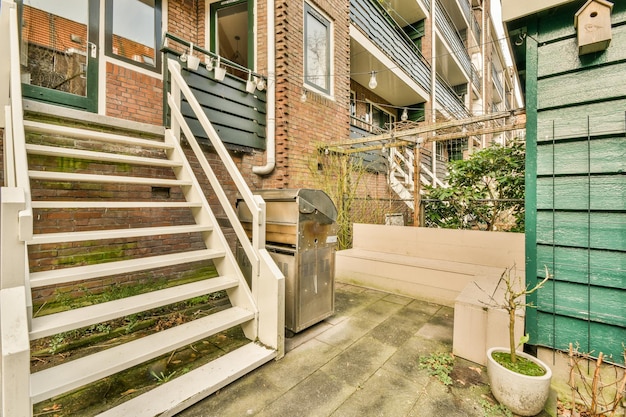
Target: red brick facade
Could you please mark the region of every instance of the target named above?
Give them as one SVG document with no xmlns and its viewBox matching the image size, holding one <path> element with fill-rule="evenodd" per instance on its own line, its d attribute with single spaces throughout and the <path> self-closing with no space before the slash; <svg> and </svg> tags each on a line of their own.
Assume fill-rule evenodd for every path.
<svg viewBox="0 0 626 417">
<path fill-rule="evenodd" d="M 160 79 L 109 62 L 106 66 L 106 114 L 113 117 L 157 125 L 161 125 L 163 121 L 163 85 Z"/>
</svg>

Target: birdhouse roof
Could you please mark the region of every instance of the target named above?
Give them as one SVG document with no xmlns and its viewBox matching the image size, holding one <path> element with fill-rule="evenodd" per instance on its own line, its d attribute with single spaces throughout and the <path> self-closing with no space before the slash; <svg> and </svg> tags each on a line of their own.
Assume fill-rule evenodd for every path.
<svg viewBox="0 0 626 417">
<path fill-rule="evenodd" d="M 614 4 L 613 3 L 606 0 L 588 0 L 576 13 L 574 19 L 574 27 L 577 27 L 579 15 L 591 4 L 593 3 L 597 3 L 610 9 L 612 9 L 612 8 Z"/>
</svg>

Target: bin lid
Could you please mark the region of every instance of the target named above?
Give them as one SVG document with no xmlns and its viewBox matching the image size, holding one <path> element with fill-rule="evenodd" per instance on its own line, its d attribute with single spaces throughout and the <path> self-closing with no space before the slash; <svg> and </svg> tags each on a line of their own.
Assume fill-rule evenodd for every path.
<svg viewBox="0 0 626 417">
<path fill-rule="evenodd" d="M 298 204 L 298 208 L 301 213 L 310 214 L 316 211 L 321 214 L 327 217 L 330 221 L 335 222 L 337 219 L 337 210 L 333 202 L 330 198 L 324 191 L 316 189 L 272 189 L 253 191 L 253 193 L 262 197 L 266 202 L 279 201 L 294 201 Z"/>
</svg>

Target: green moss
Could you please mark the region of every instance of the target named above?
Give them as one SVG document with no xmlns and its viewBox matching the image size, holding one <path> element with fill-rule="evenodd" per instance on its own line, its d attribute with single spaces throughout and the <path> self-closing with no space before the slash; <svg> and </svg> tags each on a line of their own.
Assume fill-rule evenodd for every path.
<svg viewBox="0 0 626 417">
<path fill-rule="evenodd" d="M 60 157 L 56 158 L 57 162 L 57 167 L 59 171 L 64 172 L 74 172 L 78 170 L 82 170 L 87 167 L 87 163 L 85 161 L 74 158 Z"/>
<path fill-rule="evenodd" d="M 510 354 L 505 352 L 493 352 L 492 355 L 493 359 L 501 365 L 510 370 L 514 372 L 529 376 L 541 376 L 546 373 L 545 369 L 533 362 L 527 359 L 517 356 L 517 362 L 512 364 Z"/>
</svg>

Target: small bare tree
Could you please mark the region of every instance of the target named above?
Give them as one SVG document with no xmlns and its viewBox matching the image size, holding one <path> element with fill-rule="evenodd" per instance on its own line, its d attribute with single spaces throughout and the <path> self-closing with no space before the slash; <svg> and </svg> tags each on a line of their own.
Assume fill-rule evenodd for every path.
<svg viewBox="0 0 626 417">
<path fill-rule="evenodd" d="M 366 170 L 361 160 L 345 154 L 330 152 L 320 149 L 317 156 L 309 165 L 309 169 L 316 185 L 327 193 L 336 206 L 337 210 L 338 239 L 337 246 L 339 250 L 352 247 L 352 219 L 351 214 L 354 202 L 358 195 L 359 185 Z"/>
<path fill-rule="evenodd" d="M 509 334 L 510 356 L 512 363 L 517 363 L 517 358 L 516 349 L 518 345 L 515 339 L 515 317 L 517 311 L 529 307 L 534 307 L 534 304 L 526 302 L 526 297 L 543 287 L 547 281 L 551 278 L 547 266 L 545 268 L 545 278 L 533 286 L 526 286 L 523 277 L 515 276 L 516 269 L 515 265 L 504 270 L 497 284 L 493 294 L 489 295 L 490 302 L 485 304 L 491 307 L 500 308 L 504 310 L 508 313 L 509 323 Z M 504 286 L 504 293 L 502 301 L 496 300 L 495 293 L 502 283 Z M 520 344 L 528 341 L 528 334 L 522 338 Z"/>
</svg>

